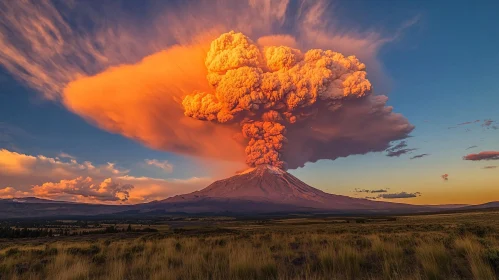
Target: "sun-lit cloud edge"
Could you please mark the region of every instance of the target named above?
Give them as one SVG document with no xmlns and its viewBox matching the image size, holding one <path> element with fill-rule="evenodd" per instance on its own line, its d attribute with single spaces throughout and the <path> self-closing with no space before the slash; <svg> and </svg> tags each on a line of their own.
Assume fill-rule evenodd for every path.
<svg viewBox="0 0 499 280">
<path fill-rule="evenodd" d="M 91 203 L 118 204 L 132 204 L 164 199 L 168 197 L 201 189 L 213 181 L 210 177 L 200 177 L 161 179 L 157 178 L 130 176 L 130 170 L 121 169 L 113 163 L 95 165 L 89 161 L 79 162 L 75 159 L 63 160 L 42 155 L 34 156 L 2 149 L 0 153 L 0 177 L 2 178 L 0 188 L 0 198 L 35 197 L 47 199 Z"/>
</svg>

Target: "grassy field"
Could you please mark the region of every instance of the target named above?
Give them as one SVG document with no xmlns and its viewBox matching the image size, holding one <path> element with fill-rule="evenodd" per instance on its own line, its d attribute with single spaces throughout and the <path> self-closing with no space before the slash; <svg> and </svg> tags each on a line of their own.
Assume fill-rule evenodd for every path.
<svg viewBox="0 0 499 280">
<path fill-rule="evenodd" d="M 156 222 L 149 226 L 158 229 L 157 233 L 123 232 L 104 234 L 49 237 L 30 239 L 0 239 L 0 279 L 496 279 L 499 274 L 499 211 L 463 213 L 376 218 L 300 217 L 281 219 L 212 219 Z M 129 224 L 123 223 L 115 226 L 125 229 Z M 132 228 L 143 225 L 132 224 Z"/>
</svg>

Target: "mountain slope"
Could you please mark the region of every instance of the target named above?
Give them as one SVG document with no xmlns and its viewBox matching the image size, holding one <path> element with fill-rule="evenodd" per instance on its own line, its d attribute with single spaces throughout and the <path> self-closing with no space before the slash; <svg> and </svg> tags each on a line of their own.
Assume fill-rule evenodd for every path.
<svg viewBox="0 0 499 280">
<path fill-rule="evenodd" d="M 474 205 L 462 207 L 458 205 L 414 205 L 376 201 L 326 193 L 320 190 L 313 188 L 287 172 L 271 166 L 262 165 L 248 170 L 232 177 L 217 181 L 202 190 L 182 195 L 178 195 L 164 200 L 135 205 L 112 205 L 90 204 L 47 200 L 29 197 L 10 199 L 0 199 L 0 219 L 9 218 L 22 218 L 45 217 L 110 215 L 135 215 L 139 217 L 143 215 L 162 215 L 175 212 L 196 213 L 237 213 L 241 214 L 307 212 L 350 214 L 369 214 L 378 213 L 383 214 L 429 212 L 435 212 L 449 210 L 467 210 L 499 207 L 499 202 L 493 202 L 480 205 Z"/>
<path fill-rule="evenodd" d="M 191 204 L 199 209 L 204 204 L 225 203 L 227 207 L 226 211 L 238 211 L 245 207 L 244 203 L 260 203 L 260 208 L 251 209 L 254 211 L 265 211 L 269 209 L 276 211 L 282 209 L 287 211 L 291 209 L 298 210 L 379 210 L 402 209 L 425 209 L 426 207 L 404 204 L 374 201 L 338 195 L 329 194 L 308 185 L 292 175 L 280 169 L 266 165 L 261 165 L 232 177 L 214 182 L 204 189 L 188 194 L 175 196 L 154 204 L 158 206 L 162 205 L 166 208 L 180 208 L 187 211 Z M 218 205 L 219 210 L 224 205 Z"/>
</svg>

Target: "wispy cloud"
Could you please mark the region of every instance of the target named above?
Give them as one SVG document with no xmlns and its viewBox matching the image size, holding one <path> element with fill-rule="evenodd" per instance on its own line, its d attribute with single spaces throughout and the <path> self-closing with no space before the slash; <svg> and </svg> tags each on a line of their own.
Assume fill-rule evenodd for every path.
<svg viewBox="0 0 499 280">
<path fill-rule="evenodd" d="M 496 166 L 487 166 L 483 167 L 483 169 L 494 169 L 498 167 Z"/>
<path fill-rule="evenodd" d="M 454 126 L 448 127 L 448 129 L 454 129 L 460 127 L 458 126 L 462 126 L 478 123 L 481 121 L 477 119 L 478 120 L 463 122 L 464 123 L 460 123 Z M 470 129 L 466 129 L 467 132 L 472 130 L 470 130 Z"/>
<path fill-rule="evenodd" d="M 494 125 L 495 121 L 490 119 L 487 119 L 486 121 L 485 119 L 482 125 L 482 127 L 486 128 L 487 129 L 492 129 L 496 130 L 499 129 L 499 127 L 496 125 Z"/>
<path fill-rule="evenodd" d="M 399 199 L 414 198 L 422 195 L 421 194 L 420 192 L 409 193 L 404 191 L 396 193 L 383 193 L 376 196 L 367 196 L 364 198 L 373 200 L 378 199 Z"/>
<path fill-rule="evenodd" d="M 414 198 L 422 195 L 421 194 L 420 192 L 410 193 L 404 192 L 400 192 L 398 193 L 381 194 L 377 196 L 377 198 L 390 199 L 397 199 L 410 198 Z"/>
<path fill-rule="evenodd" d="M 166 160 L 162 161 L 154 159 L 146 159 L 145 162 L 148 165 L 156 167 L 163 170 L 164 171 L 170 173 L 173 171 L 173 165 Z"/>
<path fill-rule="evenodd" d="M 375 189 L 371 190 L 365 189 L 361 189 L 355 188 L 355 190 L 354 191 L 358 193 L 384 193 L 388 192 L 388 189 Z"/>
<path fill-rule="evenodd" d="M 407 148 L 407 143 L 405 140 L 400 142 L 394 146 L 388 148 L 387 151 L 393 151 L 405 148 L 406 146 Z"/>
<path fill-rule="evenodd" d="M 474 121 L 470 121 L 462 123 L 457 124 L 458 126 L 467 125 L 480 122 L 480 120 L 476 120 Z"/>
<path fill-rule="evenodd" d="M 407 141 L 404 140 L 393 146 L 386 149 L 387 153 L 386 156 L 391 157 L 398 157 L 405 154 L 410 153 L 413 151 L 418 150 L 415 148 L 405 148 L 408 146 Z"/>
<path fill-rule="evenodd" d="M 75 157 L 69 154 L 62 152 L 58 154 L 59 159 L 60 158 L 63 158 L 74 159 L 72 160 L 77 159 Z"/>
<path fill-rule="evenodd" d="M 374 189 L 376 190 L 371 190 L 371 193 L 385 193 L 389 190 L 385 189 Z"/>
<path fill-rule="evenodd" d="M 389 151 L 386 156 L 391 157 L 398 157 L 404 154 L 410 153 L 411 152 L 416 150 L 418 149 L 413 148 L 411 149 L 404 149 L 393 151 Z"/>
<path fill-rule="evenodd" d="M 490 119 L 487 119 L 483 121 L 482 127 L 490 127 L 494 122 L 494 121 Z"/>
<path fill-rule="evenodd" d="M 416 155 L 410 158 L 411 160 L 420 158 L 431 155 L 429 154 L 423 153 L 425 154 L 422 154 Z"/>
<path fill-rule="evenodd" d="M 499 160 L 499 151 L 484 151 L 477 154 L 469 154 L 463 157 L 464 160 L 476 161 L 485 160 Z"/>
</svg>

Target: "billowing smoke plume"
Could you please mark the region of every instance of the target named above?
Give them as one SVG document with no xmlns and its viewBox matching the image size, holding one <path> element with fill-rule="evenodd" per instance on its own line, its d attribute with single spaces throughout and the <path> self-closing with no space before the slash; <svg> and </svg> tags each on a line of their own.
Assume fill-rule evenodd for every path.
<svg viewBox="0 0 499 280">
<path fill-rule="evenodd" d="M 366 64 L 371 82 L 379 89 L 388 90 L 389 83 L 378 57 L 379 50 L 403 35 L 403 30 L 418 22 L 417 17 L 401 24 L 399 29 L 377 32 L 339 23 L 333 6 L 326 0 L 308 1 L 304 0 L 178 1 L 143 1 L 140 16 L 120 0 L 93 5 L 93 1 L 0 1 L 0 63 L 12 76 L 38 91 L 45 98 L 60 103 L 70 111 L 103 130 L 121 135 L 154 149 L 210 160 L 210 166 L 219 163 L 225 165 L 224 176 L 240 168 L 245 156 L 252 166 L 264 162 L 296 169 L 308 162 L 385 150 L 391 141 L 404 139 L 413 128 L 403 116 L 393 113 L 386 96 L 370 94 L 370 83 L 366 80 L 363 65 L 355 59 L 329 51 L 314 50 L 302 52 L 313 48 L 330 49 L 349 55 L 354 54 Z M 217 47 L 207 56 L 211 41 L 231 29 L 238 30 L 259 43 L 253 43 L 244 36 L 233 34 L 229 36 L 233 41 L 218 40 Z M 203 107 L 188 109 L 194 118 L 183 115 L 186 111 L 182 103 L 187 94 L 193 103 Z M 196 118 L 212 120 L 202 123 Z M 206 93 L 192 95 L 195 90 Z M 277 134 L 268 134 L 268 127 Z M 222 99 L 221 95 L 235 99 Z"/>
<path fill-rule="evenodd" d="M 344 133 L 335 123 L 342 122 L 350 110 L 354 114 L 361 114 L 359 128 L 368 130 L 377 125 L 377 120 L 392 122 L 397 125 L 392 129 L 398 135 L 394 137 L 389 136 L 379 147 L 365 147 L 359 149 L 367 151 L 386 148 L 390 141 L 405 137 L 413 128 L 405 119 L 391 113 L 391 107 L 384 107 L 386 100 L 378 96 L 370 96 L 373 87 L 366 77 L 365 65 L 354 56 L 348 56 L 329 50 L 313 49 L 305 52 L 286 46 L 259 46 L 243 34 L 231 31 L 222 35 L 213 41 L 206 57 L 207 79 L 214 92 L 195 92 L 185 97 L 182 103 L 185 110 L 185 115 L 196 119 L 221 123 L 240 123 L 243 135 L 247 140 L 246 161 L 249 166 L 269 164 L 286 169 L 286 156 L 307 152 L 299 149 L 293 149 L 293 143 L 308 136 L 286 133 L 291 130 L 314 134 L 310 138 L 322 143 L 308 148 L 320 150 L 321 144 L 334 151 L 335 141 L 349 141 L 347 148 L 354 148 L 361 139 L 356 139 L 355 133 Z M 336 119 L 329 124 L 336 129 L 328 133 L 321 129 L 315 133 L 310 131 L 323 125 L 329 119 Z M 304 161 L 291 163 L 291 167 L 303 165 Z M 314 160 L 314 155 L 308 155 L 305 161 Z M 326 153 L 323 158 L 330 158 Z M 379 133 L 386 133 L 380 129 Z"/>
</svg>

